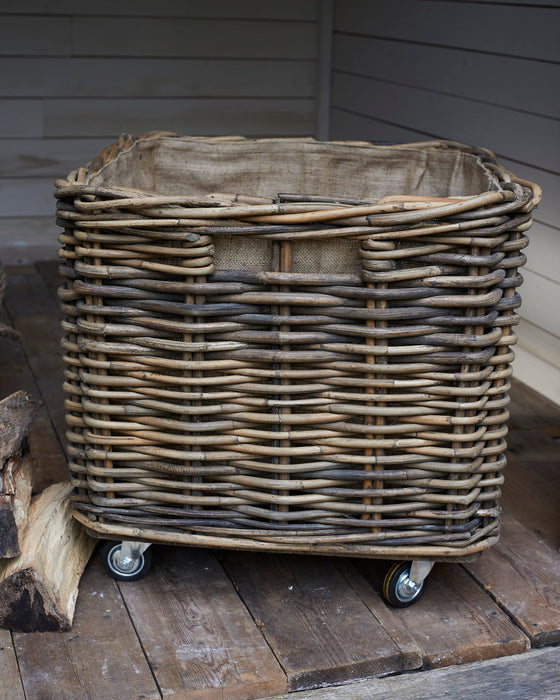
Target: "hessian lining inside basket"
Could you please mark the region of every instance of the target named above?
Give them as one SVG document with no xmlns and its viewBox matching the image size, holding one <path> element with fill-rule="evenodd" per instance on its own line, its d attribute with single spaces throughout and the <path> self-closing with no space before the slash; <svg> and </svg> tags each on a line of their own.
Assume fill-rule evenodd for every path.
<svg viewBox="0 0 560 700">
<path fill-rule="evenodd" d="M 138 141 L 88 178 L 88 184 L 134 188 L 155 194 L 196 196 L 217 193 L 241 194 L 275 199 L 279 193 L 310 195 L 332 198 L 347 198 L 373 201 L 392 194 L 428 195 L 437 197 L 470 196 L 501 189 L 496 179 L 477 156 L 456 150 L 445 151 L 427 148 L 374 146 L 365 142 L 341 143 L 321 143 L 305 139 L 223 140 L 219 139 L 155 137 Z M 332 240 L 327 244 L 299 242 L 293 256 L 293 272 L 327 273 L 336 271 L 358 273 L 360 268 L 357 242 Z M 243 236 L 214 236 L 216 269 L 269 270 L 271 242 Z"/>
</svg>

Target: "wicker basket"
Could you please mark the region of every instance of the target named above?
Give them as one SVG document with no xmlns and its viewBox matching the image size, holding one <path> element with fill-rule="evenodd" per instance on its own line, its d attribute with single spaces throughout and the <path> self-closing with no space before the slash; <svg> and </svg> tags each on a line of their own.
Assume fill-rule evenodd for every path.
<svg viewBox="0 0 560 700">
<path fill-rule="evenodd" d="M 506 171 L 490 152 L 445 141 L 381 147 L 362 142 L 319 142 L 309 139 L 188 138 L 158 132 L 140 138 L 128 136 L 56 185 L 64 286 L 59 290 L 64 319 L 69 464 L 73 482 L 75 517 L 100 537 L 193 545 L 383 558 L 468 559 L 498 540 L 511 359 L 526 235 L 541 190 Z"/>
</svg>

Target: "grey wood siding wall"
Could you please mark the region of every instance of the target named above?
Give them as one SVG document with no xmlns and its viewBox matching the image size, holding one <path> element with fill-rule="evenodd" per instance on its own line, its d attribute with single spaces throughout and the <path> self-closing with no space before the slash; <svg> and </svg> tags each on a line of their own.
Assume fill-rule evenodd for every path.
<svg viewBox="0 0 560 700">
<path fill-rule="evenodd" d="M 56 255 L 56 232 L 52 194 L 54 179 L 87 162 L 123 132 L 144 133 L 158 129 L 193 135 L 238 133 L 250 136 L 308 135 L 314 132 L 320 0 L 283 0 L 282 4 L 255 0 L 160 0 L 156 3 L 137 0 L 96 0 L 95 4 L 65 0 L 2 0 L 0 7 L 0 258 L 7 263 Z"/>
<path fill-rule="evenodd" d="M 560 184 L 560 2 L 410 0 L 337 0 L 334 24 L 332 101 L 330 137 L 388 141 L 407 141 L 446 138 L 491 148 L 515 174 L 537 182 L 544 190 L 544 200 L 536 213 L 524 276 L 522 318 L 516 373 L 560 402 Z"/>
</svg>

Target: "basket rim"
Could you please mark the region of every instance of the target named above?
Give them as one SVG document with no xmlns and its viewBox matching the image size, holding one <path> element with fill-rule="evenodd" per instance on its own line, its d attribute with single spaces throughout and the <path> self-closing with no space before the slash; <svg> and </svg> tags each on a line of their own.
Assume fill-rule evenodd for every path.
<svg viewBox="0 0 560 700">
<path fill-rule="evenodd" d="M 188 218 L 193 218 L 197 213 L 200 218 L 223 218 L 232 213 L 241 214 L 239 204 L 243 202 L 245 215 L 265 218 L 255 219 L 255 223 L 273 223 L 272 217 L 282 215 L 280 223 L 284 224 L 317 222 L 347 217 L 350 211 L 353 216 L 384 215 L 398 211 L 407 213 L 398 223 L 410 223 L 426 220 L 427 214 L 439 219 L 478 209 L 515 202 L 517 210 L 524 213 L 532 211 L 541 200 L 542 192 L 537 184 L 517 177 L 503 166 L 490 150 L 448 140 L 438 140 L 380 145 L 365 141 L 319 141 L 311 137 L 287 137 L 250 139 L 243 136 L 183 136 L 171 132 L 157 131 L 141 135 L 123 134 L 116 143 L 108 146 L 96 157 L 84 166 L 69 173 L 66 179 L 57 179 L 54 197 L 59 199 L 72 194 L 78 197 L 85 195 L 114 200 L 110 207 L 132 204 L 138 206 L 182 205 L 189 197 L 157 194 L 153 192 L 113 185 L 103 186 L 92 184 L 90 179 L 141 143 L 170 139 L 193 143 L 217 144 L 224 143 L 274 143 L 340 146 L 377 151 L 424 152 L 430 151 L 459 152 L 471 158 L 476 158 L 489 179 L 496 181 L 496 188 L 472 195 L 441 196 L 400 194 L 353 202 L 334 199 L 319 199 L 309 200 L 306 207 L 300 202 L 290 205 L 285 199 L 256 197 L 238 200 L 239 195 L 229 194 L 230 200 L 213 199 L 216 211 L 209 209 L 209 201 L 203 202 L 204 209 L 191 209 Z M 80 211 L 96 208 L 94 202 L 84 202 Z M 308 214 L 302 221 L 301 212 Z M 98 220 L 97 225 L 102 226 L 104 222 Z M 193 208 L 193 201 L 187 204 Z"/>
</svg>

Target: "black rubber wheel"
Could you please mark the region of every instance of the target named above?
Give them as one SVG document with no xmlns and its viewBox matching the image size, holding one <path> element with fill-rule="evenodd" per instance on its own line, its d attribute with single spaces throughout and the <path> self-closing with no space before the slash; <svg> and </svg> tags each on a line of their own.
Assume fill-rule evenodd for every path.
<svg viewBox="0 0 560 700">
<path fill-rule="evenodd" d="M 135 581 L 144 577 L 148 572 L 151 566 L 152 560 L 150 549 L 145 550 L 132 568 L 128 569 L 121 567 L 117 556 L 121 550 L 121 542 L 108 541 L 104 543 L 101 549 L 102 562 L 105 570 L 110 576 L 119 581 Z"/>
<path fill-rule="evenodd" d="M 389 568 L 384 580 L 383 587 L 383 595 L 387 602 L 393 606 L 402 608 L 407 607 L 415 603 L 423 595 L 425 580 L 418 586 L 410 586 L 410 580 L 411 562 L 398 562 Z"/>
</svg>

